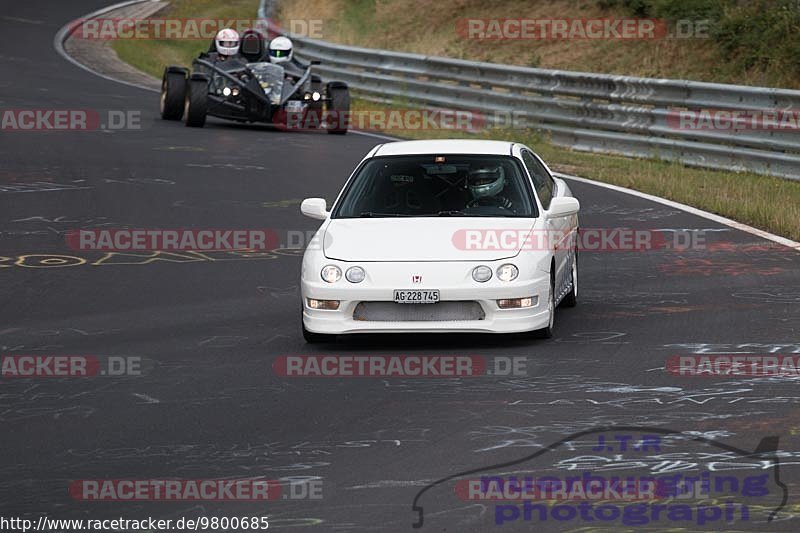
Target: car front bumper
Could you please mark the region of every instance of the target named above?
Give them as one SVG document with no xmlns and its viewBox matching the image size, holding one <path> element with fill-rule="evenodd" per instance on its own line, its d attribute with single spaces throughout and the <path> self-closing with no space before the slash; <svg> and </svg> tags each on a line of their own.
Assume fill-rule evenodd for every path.
<svg viewBox="0 0 800 533">
<path fill-rule="evenodd" d="M 464 332 L 509 333 L 532 331 L 546 327 L 549 322 L 548 300 L 550 288 L 549 273 L 536 271 L 524 280 L 522 268 L 519 278 L 511 282 L 502 282 L 494 277 L 486 283 L 478 283 L 471 279 L 471 270 L 478 264 L 445 263 L 374 263 L 360 264 L 367 272 L 367 279 L 357 285 L 343 279 L 332 284 L 321 281 L 317 272 L 309 272 L 310 276 L 317 275 L 318 280 L 306 279 L 306 272 L 300 286 L 303 299 L 303 321 L 306 329 L 314 333 L 334 334 L 409 332 Z M 382 302 L 384 309 L 399 306 L 404 315 L 409 306 L 419 307 L 421 314 L 437 314 L 428 312 L 431 307 L 450 302 L 476 302 L 482 311 L 482 317 L 463 320 L 449 318 L 445 320 L 418 319 L 410 320 L 393 319 L 367 320 L 353 318 L 360 302 Z M 440 293 L 440 304 L 393 304 L 394 289 L 425 290 L 437 289 Z M 538 299 L 532 307 L 507 309 L 499 309 L 497 299 L 523 298 L 534 295 Z M 339 308 L 335 310 L 311 309 L 308 303 L 308 299 L 340 301 Z M 410 275 L 414 272 L 424 272 L 424 283 L 412 284 Z M 351 264 L 338 264 L 343 271 Z"/>
</svg>

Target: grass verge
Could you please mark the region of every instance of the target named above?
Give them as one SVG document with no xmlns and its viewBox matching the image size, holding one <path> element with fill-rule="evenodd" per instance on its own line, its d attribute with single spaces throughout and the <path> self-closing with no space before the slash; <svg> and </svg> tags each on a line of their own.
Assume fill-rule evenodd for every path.
<svg viewBox="0 0 800 533">
<path fill-rule="evenodd" d="M 152 40 L 117 40 L 111 46 L 121 59 L 138 69 L 160 79 L 165 66 L 170 65 L 190 66 L 191 62 L 200 52 L 208 49 L 211 40 L 181 40 L 156 39 Z M 156 14 L 154 18 L 187 19 L 197 18 L 217 20 L 246 19 L 255 19 L 259 0 L 228 0 L 221 2 L 214 0 L 172 0 L 168 7 Z"/>
</svg>

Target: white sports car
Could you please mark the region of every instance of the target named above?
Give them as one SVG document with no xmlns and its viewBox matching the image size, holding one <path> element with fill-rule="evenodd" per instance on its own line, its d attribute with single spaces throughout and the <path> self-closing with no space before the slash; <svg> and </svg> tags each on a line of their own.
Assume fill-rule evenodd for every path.
<svg viewBox="0 0 800 533">
<path fill-rule="evenodd" d="M 557 305 L 575 306 L 577 294 L 577 240 L 579 203 L 563 180 L 554 177 L 543 161 L 526 146 L 510 142 L 473 140 L 427 140 L 386 143 L 372 149 L 353 172 L 329 212 L 323 198 L 308 198 L 301 203 L 302 214 L 324 221 L 303 256 L 301 280 L 303 334 L 307 342 L 323 342 L 339 334 L 395 332 L 483 332 L 494 333 L 533 332 L 540 337 L 551 337 Z"/>
</svg>

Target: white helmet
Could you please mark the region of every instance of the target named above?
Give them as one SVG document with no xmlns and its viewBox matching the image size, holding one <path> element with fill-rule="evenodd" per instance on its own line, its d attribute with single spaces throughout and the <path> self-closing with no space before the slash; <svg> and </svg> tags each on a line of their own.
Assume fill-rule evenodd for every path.
<svg viewBox="0 0 800 533">
<path fill-rule="evenodd" d="M 280 63 L 288 61 L 292 59 L 293 51 L 293 46 L 292 42 L 288 37 L 280 36 L 275 38 L 270 42 L 269 49 L 269 55 L 271 63 Z"/>
<path fill-rule="evenodd" d="M 227 28 L 218 32 L 215 40 L 217 52 L 221 55 L 226 56 L 231 56 L 235 55 L 239 52 L 240 44 L 240 37 L 237 31 Z"/>
</svg>

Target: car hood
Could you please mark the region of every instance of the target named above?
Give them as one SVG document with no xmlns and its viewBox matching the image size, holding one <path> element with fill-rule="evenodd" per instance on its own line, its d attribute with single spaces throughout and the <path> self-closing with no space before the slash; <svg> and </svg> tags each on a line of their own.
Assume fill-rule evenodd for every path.
<svg viewBox="0 0 800 533">
<path fill-rule="evenodd" d="M 522 246 L 522 238 L 506 239 L 504 243 L 491 238 L 511 231 L 516 235 L 523 235 L 533 230 L 538 219 L 520 218 L 456 217 L 441 217 L 332 219 L 325 230 L 323 250 L 326 258 L 347 261 L 488 261 L 516 257 Z"/>
</svg>

